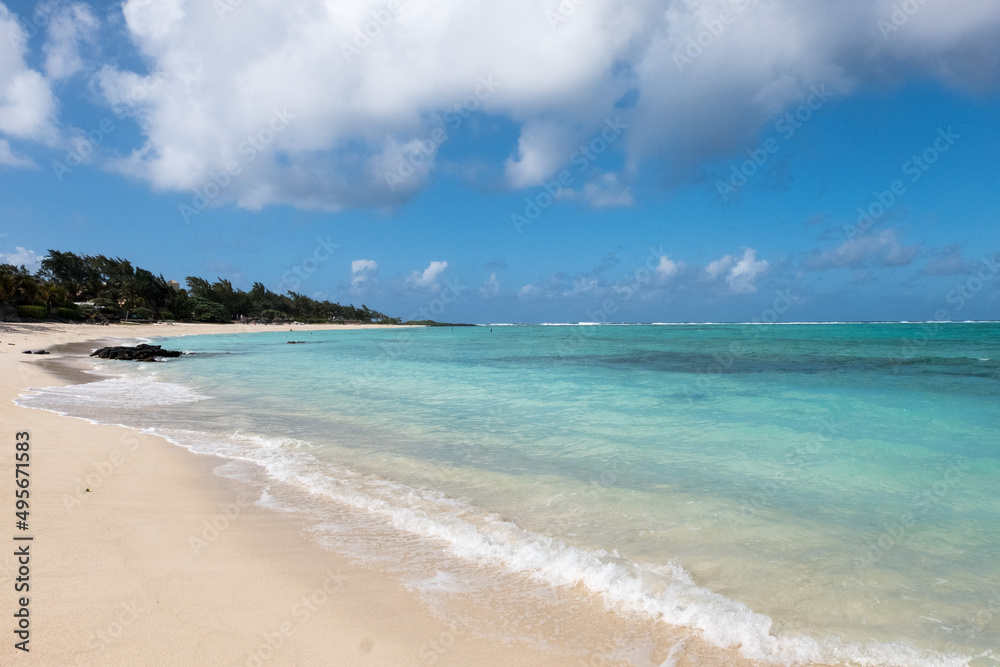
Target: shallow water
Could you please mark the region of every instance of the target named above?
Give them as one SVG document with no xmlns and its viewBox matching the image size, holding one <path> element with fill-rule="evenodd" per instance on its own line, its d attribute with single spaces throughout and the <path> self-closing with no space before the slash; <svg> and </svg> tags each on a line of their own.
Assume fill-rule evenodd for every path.
<svg viewBox="0 0 1000 667">
<path fill-rule="evenodd" d="M 163 364 L 99 364 L 120 378 L 42 392 L 20 403 L 101 421 L 151 429 L 187 446 L 262 465 L 276 505 L 323 519 L 316 538 L 365 560 L 417 559 L 426 577 L 409 583 L 441 603 L 489 587 L 478 566 L 513 572 L 549 591 L 581 587 L 625 615 L 698 631 L 715 646 L 737 647 L 745 657 L 779 663 L 808 661 L 895 665 L 1000 663 L 1000 571 L 1000 324 L 727 325 L 527 327 L 284 332 L 187 337 L 160 342 L 195 353 Z"/>
</svg>

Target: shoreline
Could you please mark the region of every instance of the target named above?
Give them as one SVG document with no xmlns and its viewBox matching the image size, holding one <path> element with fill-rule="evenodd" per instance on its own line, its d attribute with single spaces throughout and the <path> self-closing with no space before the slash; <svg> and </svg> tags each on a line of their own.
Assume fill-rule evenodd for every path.
<svg viewBox="0 0 1000 667">
<path fill-rule="evenodd" d="M 290 665 L 323 664 L 380 665 L 469 664 L 578 665 L 582 659 L 571 650 L 505 643 L 460 632 L 432 614 L 402 583 L 318 546 L 307 537 L 308 520 L 254 505 L 260 496 L 239 483 L 213 473 L 226 459 L 189 452 L 156 435 L 13 405 L 12 400 L 30 387 L 59 385 L 99 378 L 65 366 L 65 361 L 104 340 L 282 330 L 268 325 L 114 325 L 6 324 L 0 326 L 0 365 L 4 378 L 0 391 L 2 433 L 10 443 L 1 474 L 13 479 L 13 434 L 28 430 L 31 438 L 31 507 L 30 654 L 45 664 L 175 664 Z M 17 600 L 11 584 L 18 567 L 11 549 L 0 561 L 0 610 L 13 615 Z M 292 330 L 361 328 L 356 325 L 299 325 Z M 48 356 L 22 355 L 22 350 L 54 348 Z M 0 651 L 18 652 L 11 644 Z"/>
</svg>

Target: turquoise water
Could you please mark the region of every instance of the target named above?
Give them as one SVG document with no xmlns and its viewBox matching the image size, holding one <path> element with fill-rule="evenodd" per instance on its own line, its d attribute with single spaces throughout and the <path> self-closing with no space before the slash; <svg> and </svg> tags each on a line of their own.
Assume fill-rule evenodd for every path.
<svg viewBox="0 0 1000 667">
<path fill-rule="evenodd" d="M 269 480 L 298 488 L 301 509 L 329 504 L 384 520 L 388 531 L 435 541 L 450 558 L 525 574 L 544 585 L 583 587 L 621 612 L 697 629 L 713 644 L 738 648 L 747 657 L 784 664 L 807 660 L 877 665 L 1000 664 L 1000 336 L 1000 324 L 941 324 L 530 326 L 242 334 L 166 339 L 162 344 L 194 353 L 163 364 L 101 366 L 126 376 L 22 399 L 22 403 L 115 423 L 154 428 L 182 444 L 261 464 Z"/>
</svg>

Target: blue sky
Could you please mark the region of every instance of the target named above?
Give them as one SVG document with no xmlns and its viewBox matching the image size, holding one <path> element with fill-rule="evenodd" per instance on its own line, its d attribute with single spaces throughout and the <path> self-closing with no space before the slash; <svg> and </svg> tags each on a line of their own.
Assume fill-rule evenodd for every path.
<svg viewBox="0 0 1000 667">
<path fill-rule="evenodd" d="M 48 249 L 121 256 L 168 278 L 222 277 L 247 290 L 253 282 L 411 317 L 474 322 L 1000 319 L 1000 234 L 1000 6 L 992 2 L 794 2 L 790 0 L 586 1 L 512 0 L 508 3 L 355 2 L 130 0 L 124 3 L 5 2 L 0 10 L 0 260 L 35 266 Z"/>
</svg>

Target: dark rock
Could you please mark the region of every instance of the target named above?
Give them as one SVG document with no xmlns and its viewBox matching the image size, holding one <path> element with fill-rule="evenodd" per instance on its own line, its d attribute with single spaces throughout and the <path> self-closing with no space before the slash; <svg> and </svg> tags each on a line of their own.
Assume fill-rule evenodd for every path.
<svg viewBox="0 0 1000 667">
<path fill-rule="evenodd" d="M 307 341 L 287 341 L 287 344 L 303 344 Z"/>
<path fill-rule="evenodd" d="M 141 344 L 133 347 L 129 346 L 106 347 L 96 350 L 89 355 L 105 359 L 127 360 L 140 361 L 156 361 L 158 357 L 177 357 L 181 356 L 182 352 L 162 349 L 161 346 L 155 345 Z"/>
<path fill-rule="evenodd" d="M 32 354 L 34 353 L 30 350 L 26 350 L 22 351 L 22 354 Z"/>
<path fill-rule="evenodd" d="M 38 350 L 33 353 L 36 355 L 46 355 L 50 354 L 48 351 L 44 350 Z"/>
</svg>

